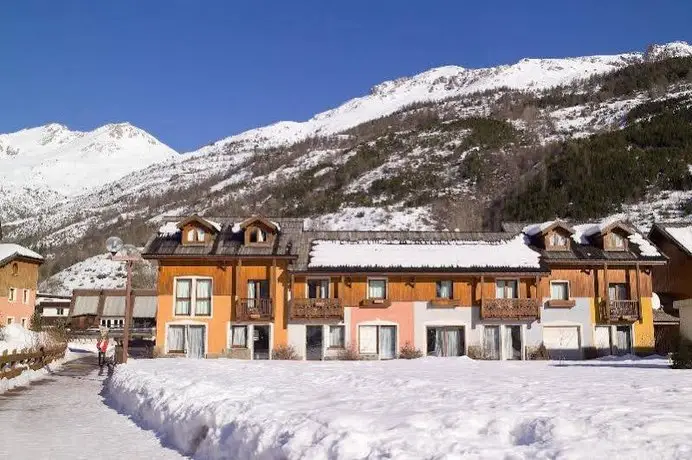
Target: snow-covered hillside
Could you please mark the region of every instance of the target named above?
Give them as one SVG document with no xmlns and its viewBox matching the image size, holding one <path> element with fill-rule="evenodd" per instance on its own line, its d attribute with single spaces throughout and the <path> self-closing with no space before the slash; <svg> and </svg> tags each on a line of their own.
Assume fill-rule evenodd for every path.
<svg viewBox="0 0 692 460">
<path fill-rule="evenodd" d="M 170 161 L 177 153 L 144 131 L 128 123 L 106 125 L 89 132 L 72 131 L 60 124 L 51 124 L 7 134 L 0 134 L 0 186 L 5 197 L 0 199 L 0 209 L 9 215 L 11 211 L 22 212 L 38 204 L 52 203 L 62 197 L 74 196 L 87 192 L 152 164 Z"/>
<path fill-rule="evenodd" d="M 284 121 L 238 134 L 201 148 L 197 153 L 206 153 L 218 150 L 230 143 L 245 148 L 264 148 L 289 144 L 311 137 L 335 134 L 367 121 L 385 116 L 413 103 L 436 100 L 500 88 L 507 88 L 523 90 L 538 90 L 569 84 L 575 80 L 586 79 L 593 75 L 606 73 L 639 61 L 692 55 L 692 46 L 684 42 L 673 42 L 668 44 L 651 47 L 648 51 L 611 55 L 547 59 L 523 59 L 514 64 L 488 68 L 472 69 L 456 66 L 446 66 L 432 69 L 414 76 L 384 82 L 375 86 L 369 95 L 353 99 L 334 109 L 323 112 L 304 122 Z"/>
</svg>

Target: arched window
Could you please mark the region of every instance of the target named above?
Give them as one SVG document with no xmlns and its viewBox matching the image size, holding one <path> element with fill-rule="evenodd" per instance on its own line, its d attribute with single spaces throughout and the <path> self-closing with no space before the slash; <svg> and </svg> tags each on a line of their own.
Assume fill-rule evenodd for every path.
<svg viewBox="0 0 692 460">
<path fill-rule="evenodd" d="M 17 263 L 16 262 L 12 264 L 12 274 L 15 276 L 19 275 L 18 274 L 18 270 L 19 268 Z"/>
<path fill-rule="evenodd" d="M 203 229 L 199 228 L 197 230 L 197 241 L 200 242 L 204 242 L 205 236 L 205 232 Z"/>
<path fill-rule="evenodd" d="M 196 233 L 195 229 L 190 229 L 187 233 L 187 241 L 190 242 L 194 242 L 196 237 Z"/>
</svg>

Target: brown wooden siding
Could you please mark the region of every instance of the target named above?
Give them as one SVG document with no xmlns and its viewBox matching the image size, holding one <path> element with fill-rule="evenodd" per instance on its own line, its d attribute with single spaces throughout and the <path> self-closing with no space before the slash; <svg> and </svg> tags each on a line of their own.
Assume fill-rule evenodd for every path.
<svg viewBox="0 0 692 460">
<path fill-rule="evenodd" d="M 660 250 L 669 257 L 669 261 L 667 265 L 654 267 L 652 272 L 653 278 L 653 288 L 655 292 L 668 294 L 678 299 L 692 298 L 692 259 L 675 245 L 669 241 L 664 239 L 658 239 L 656 242 Z"/>
</svg>

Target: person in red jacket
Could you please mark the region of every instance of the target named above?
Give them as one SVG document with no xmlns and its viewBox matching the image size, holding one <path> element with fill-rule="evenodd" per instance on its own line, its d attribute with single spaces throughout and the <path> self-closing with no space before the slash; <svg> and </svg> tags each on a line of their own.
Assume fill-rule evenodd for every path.
<svg viewBox="0 0 692 460">
<path fill-rule="evenodd" d="M 101 334 L 98 340 L 96 345 L 98 350 L 98 364 L 101 369 L 105 363 L 105 354 L 109 344 L 108 329 L 106 328 L 101 328 Z"/>
</svg>

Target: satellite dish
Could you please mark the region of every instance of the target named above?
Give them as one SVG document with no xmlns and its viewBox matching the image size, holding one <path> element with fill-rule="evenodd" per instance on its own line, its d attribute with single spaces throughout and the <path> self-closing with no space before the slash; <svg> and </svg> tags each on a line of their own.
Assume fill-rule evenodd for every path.
<svg viewBox="0 0 692 460">
<path fill-rule="evenodd" d="M 120 238 L 115 236 L 110 236 L 106 241 L 106 247 L 109 252 L 113 255 L 117 254 L 123 247 L 123 242 Z"/>
</svg>

